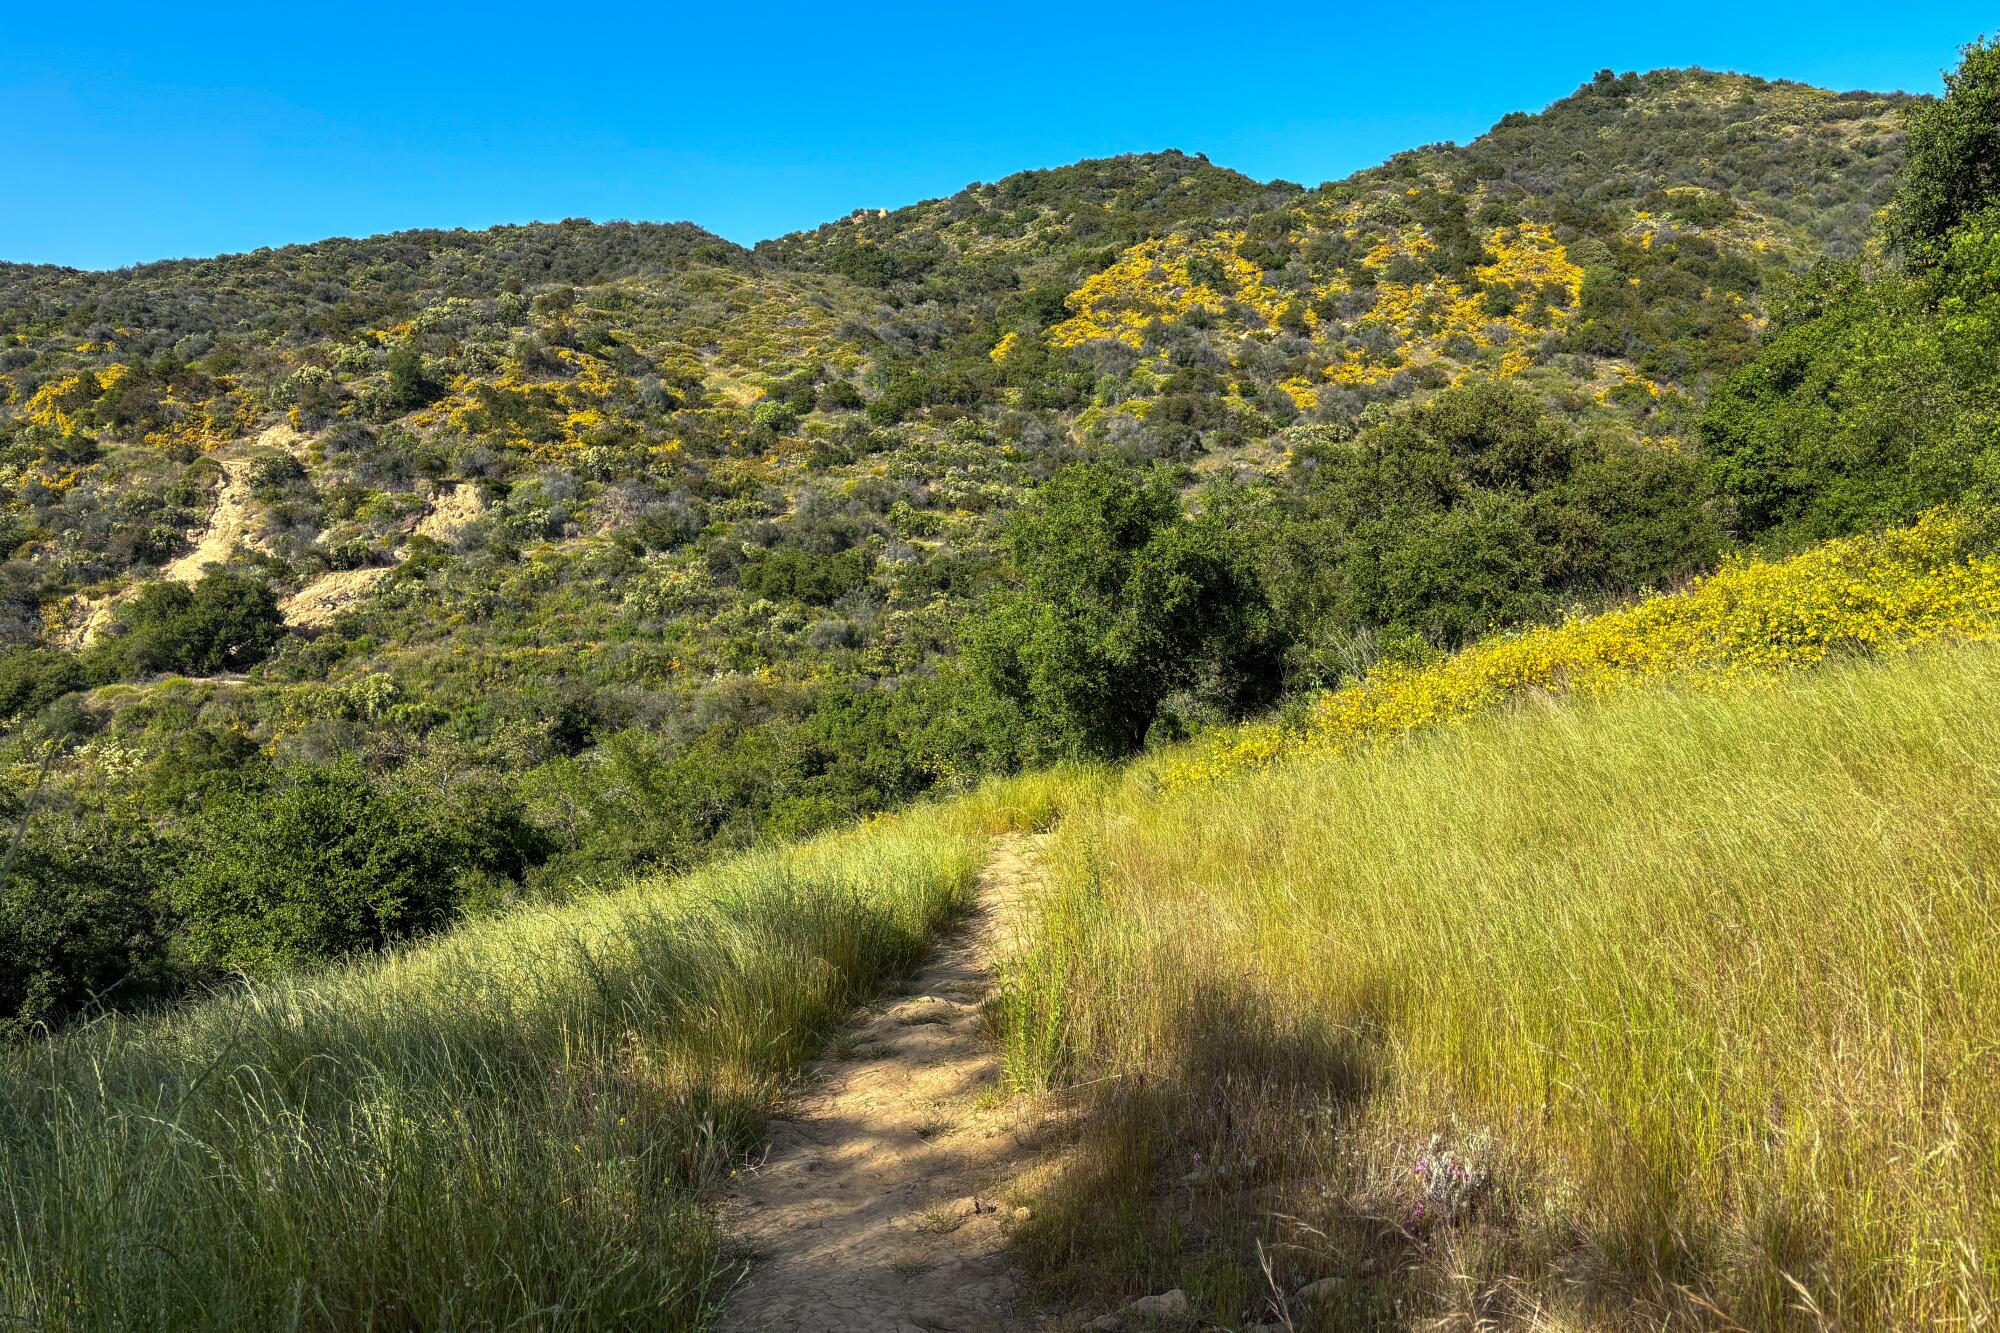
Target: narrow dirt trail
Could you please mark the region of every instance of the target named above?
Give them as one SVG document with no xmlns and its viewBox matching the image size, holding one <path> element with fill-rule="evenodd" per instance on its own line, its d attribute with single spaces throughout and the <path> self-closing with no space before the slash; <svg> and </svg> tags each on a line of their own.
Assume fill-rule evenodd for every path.
<svg viewBox="0 0 2000 1333">
<path fill-rule="evenodd" d="M 1019 1121 L 1005 1104 L 999 1055 L 987 1038 L 980 1006 L 995 985 L 994 950 L 1006 938 L 1023 892 L 1039 873 L 1037 837 L 1000 838 L 980 878 L 975 906 L 961 931 L 911 983 L 908 993 L 852 1024 L 789 1115 L 773 1121 L 769 1158 L 724 1200 L 721 1216 L 732 1239 L 750 1251 L 751 1272 L 723 1312 L 720 1333 L 993 1333 L 1039 1328 L 1003 1251 L 1012 1212 L 991 1196 L 1035 1157 L 1034 1123 Z"/>
</svg>

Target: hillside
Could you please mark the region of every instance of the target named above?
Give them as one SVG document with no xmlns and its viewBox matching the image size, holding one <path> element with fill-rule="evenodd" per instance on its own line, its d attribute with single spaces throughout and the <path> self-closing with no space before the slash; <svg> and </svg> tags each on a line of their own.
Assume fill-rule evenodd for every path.
<svg viewBox="0 0 2000 1333">
<path fill-rule="evenodd" d="M 862 213 L 746 251 L 687 224 L 555 224 L 343 240 L 106 273 L 0 267 L 0 639 L 0 708 L 12 717 L 30 878 L 153 887 L 45 925 L 8 1007 L 61 1015 L 110 984 L 135 1003 L 220 967 L 261 969 L 431 928 L 466 907 L 553 896 L 889 807 L 1055 751 L 969 701 L 967 645 L 1022 580 L 1011 519 L 1066 464 L 1164 470 L 1186 507 L 1221 517 L 1268 556 L 1245 623 L 1271 679 L 1226 689 L 1163 677 L 1167 737 L 1365 666 L 1373 641 L 1450 647 L 1483 630 L 1699 572 L 1738 534 L 1704 491 L 1693 418 L 1714 384 L 1756 350 L 1773 279 L 1852 249 L 1900 162 L 1899 99 L 1689 71 L 1602 78 L 1461 148 L 1437 145 L 1319 188 L 1255 181 L 1193 155 L 1157 152 L 1026 173 L 892 212 Z M 316 803 L 366 799 L 359 842 L 418 827 L 390 858 L 413 888 L 341 929 L 163 947 L 190 930 L 189 883 L 304 884 L 320 871 L 267 860 L 252 838 L 280 806 L 308 826 Z M 1517 568 L 1446 608 L 1411 570 L 1481 555 L 1497 539 Z M 1449 486 L 1414 482 L 1415 448 L 1469 459 Z M 1502 456 L 1534 450 L 1524 506 Z M 1388 461 L 1381 476 L 1343 466 L 1358 447 Z"/>
<path fill-rule="evenodd" d="M 1744 598 L 1733 575 L 1663 599 L 1653 626 L 1705 625 L 1709 660 L 1674 675 L 1634 667 L 1624 687 L 1497 698 L 1417 727 L 1387 712 L 1368 745 L 1311 743 L 1217 772 L 1203 747 L 1167 748 L 1125 770 L 1056 769 L 676 878 L 652 877 L 573 903 L 516 910 L 385 956 L 283 977 L 150 1017 L 117 1017 L 0 1054 L 0 1194 L 17 1223 L 0 1242 L 0 1308 L 55 1327 L 405 1324 L 708 1327 L 719 1311 L 810 1308 L 820 1290 L 867 1289 L 877 1314 L 1013 1262 L 1027 1282 L 988 1287 L 975 1327 L 1153 1328 L 1106 1312 L 1171 1291 L 1180 1328 L 1399 1328 L 1451 1321 L 1589 1328 L 1789 1328 L 1801 1300 L 1844 1328 L 1946 1327 L 1990 1315 L 2000 1148 L 1991 1104 L 1993 779 L 2000 561 L 1980 531 L 1940 518 L 1915 532 L 1839 543 L 1752 571 L 1772 599 Z M 967 1067 L 954 990 L 868 1008 L 819 1069 L 863 1088 L 828 1115 L 781 1099 L 846 1007 L 898 982 L 965 907 L 974 867 L 1049 827 L 1043 887 L 1023 901 L 990 1009 L 1004 1082 Z M 708 1206 L 751 1174 L 815 1226 L 742 1253 Z M 775 1179 L 752 1167 L 762 1117 L 782 1109 L 807 1155 Z M 1488 642 L 1414 674 L 1452 681 L 1531 637 Z M 906 1100 L 880 1061 L 936 1057 Z M 1824 586 L 1823 600 L 1771 633 L 1771 606 Z M 1584 642 L 1631 637 L 1630 613 L 1611 612 Z M 1393 671 L 1355 688 L 1395 698 L 1411 677 Z M 1309 739 L 1346 714 L 1333 695 Z M 1840 655 L 1863 632 L 1880 656 Z M 758 1285 L 776 1261 L 792 1287 Z"/>
<path fill-rule="evenodd" d="M 1316 1333 L 1362 1329 L 1985 1329 L 2000 1321 L 2000 838 L 2000 44 L 1978 41 L 1933 98 L 1836 92 L 1694 69 L 1599 75 L 1550 107 L 1320 185 L 1259 181 L 1179 150 L 1078 162 L 741 248 L 687 224 L 564 224 L 395 234 L 99 273 L 0 265 L 0 1134 L 0 1324 L 64 1332 L 143 1328 Z"/>
<path fill-rule="evenodd" d="M 1082 1102 L 1074 1132 L 1020 1193 L 1033 1215 L 1018 1237 L 1024 1263 L 1067 1305 L 1116 1310 L 1137 1296 L 1181 1290 L 1197 1326 L 1328 1330 L 1438 1327 L 1945 1329 L 1991 1319 L 2000 1249 L 2000 1139 L 1994 1123 L 1994 754 L 1986 746 L 1997 662 L 1990 648 L 1955 648 L 1889 661 L 1850 662 L 1720 693 L 1681 684 L 1484 713 L 1397 744 L 1318 756 L 1161 795 L 1142 770 L 1069 815 L 1050 854 L 1056 880 L 1015 969 L 1005 1043 L 1016 1083 Z"/>
</svg>

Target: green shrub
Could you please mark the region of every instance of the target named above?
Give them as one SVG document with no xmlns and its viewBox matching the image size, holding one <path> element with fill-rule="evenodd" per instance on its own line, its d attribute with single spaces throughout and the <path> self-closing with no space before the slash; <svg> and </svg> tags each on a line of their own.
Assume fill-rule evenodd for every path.
<svg viewBox="0 0 2000 1333">
<path fill-rule="evenodd" d="M 18 826 L 19 810 L 7 809 L 0 836 L 21 839 L 5 856 L 6 870 L 0 877 L 0 1036 L 14 1026 L 61 1021 L 95 1005 L 130 1005 L 167 993 L 176 979 L 167 953 L 170 924 L 162 916 L 152 888 L 157 848 L 147 831 L 128 822 L 62 820 Z"/>
<path fill-rule="evenodd" d="M 83 686 L 86 678 L 81 665 L 73 654 L 54 650 L 31 648 L 13 648 L 0 657 L 0 718 L 15 718 L 33 715 L 57 699 Z"/>
<path fill-rule="evenodd" d="M 863 548 L 853 548 L 828 557 L 796 548 L 764 553 L 744 568 L 740 576 L 741 589 L 752 595 L 828 606 L 868 582 L 874 563 L 873 554 Z"/>
<path fill-rule="evenodd" d="M 2000 219 L 1981 217 L 1960 230 L 1923 275 L 1865 277 L 1853 268 L 1827 268 L 1801 285 L 1757 359 L 1716 390 L 1700 418 L 1702 440 L 1714 464 L 1717 486 L 1741 535 L 1792 544 L 1879 528 L 1992 483 L 1995 467 L 1996 392 L 2000 378 L 1989 351 L 2000 341 Z"/>
<path fill-rule="evenodd" d="M 1397 409 L 1349 440 L 1305 443 L 1274 515 L 1265 516 L 1266 577 L 1294 635 L 1303 642 L 1366 632 L 1454 647 L 1494 628 L 1550 615 L 1566 601 L 1629 592 L 1696 572 L 1719 556 L 1723 537 L 1708 505 L 1703 463 L 1693 453 L 1578 431 L 1551 416 L 1531 391 L 1503 383 L 1481 382 L 1444 390 L 1427 404 Z"/>
<path fill-rule="evenodd" d="M 92 674 L 111 679 L 169 671 L 200 675 L 247 668 L 269 656 L 284 632 L 275 594 L 262 580 L 214 571 L 192 586 L 169 581 L 149 582 L 121 613 L 124 635 L 102 642 L 89 656 Z"/>
<path fill-rule="evenodd" d="M 420 354 L 414 348 L 402 347 L 390 353 L 387 360 L 388 383 L 385 401 L 399 411 L 413 411 L 428 405 L 442 395 L 446 387 Z"/>
<path fill-rule="evenodd" d="M 186 856 L 170 884 L 170 899 L 182 923 L 185 952 L 198 964 L 257 974 L 378 946 L 435 928 L 451 919 L 459 906 L 461 872 L 520 873 L 543 849 L 513 808 L 486 795 L 448 801 L 398 785 L 371 782 L 356 764 L 345 763 L 290 773 L 270 790 L 217 796 L 204 808 L 188 834 Z"/>
</svg>

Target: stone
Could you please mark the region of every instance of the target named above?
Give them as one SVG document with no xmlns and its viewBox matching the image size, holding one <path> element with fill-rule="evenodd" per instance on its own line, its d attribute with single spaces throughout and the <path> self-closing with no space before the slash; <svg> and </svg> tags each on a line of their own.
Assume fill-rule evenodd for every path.
<svg viewBox="0 0 2000 1333">
<path fill-rule="evenodd" d="M 1327 1303 L 1337 1298 L 1346 1284 L 1344 1279 L 1337 1277 L 1328 1277 L 1306 1284 L 1295 1293 L 1295 1299 L 1303 1305 L 1308 1307 Z"/>
<path fill-rule="evenodd" d="M 1127 1304 L 1114 1314 L 1102 1316 L 1087 1326 L 1094 1330 L 1116 1330 L 1128 1327 L 1145 1320 L 1181 1322 L 1191 1318 L 1190 1305 L 1183 1290 L 1174 1289 L 1164 1293 L 1139 1298 Z"/>
<path fill-rule="evenodd" d="M 1162 1294 L 1140 1298 L 1123 1307 L 1123 1314 L 1139 1317 L 1185 1317 L 1189 1315 L 1189 1303 L 1182 1289 L 1174 1289 Z"/>
</svg>

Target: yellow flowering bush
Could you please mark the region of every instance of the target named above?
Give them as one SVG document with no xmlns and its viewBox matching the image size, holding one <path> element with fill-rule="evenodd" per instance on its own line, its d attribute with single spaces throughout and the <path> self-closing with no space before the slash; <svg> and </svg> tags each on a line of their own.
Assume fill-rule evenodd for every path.
<svg viewBox="0 0 2000 1333">
<path fill-rule="evenodd" d="M 1238 332 L 1244 336 L 1272 336 L 1289 314 L 1310 330 L 1319 349 L 1316 374 L 1338 385 L 1380 383 L 1405 366 L 1437 360 L 1457 341 L 1482 350 L 1504 342 L 1496 372 L 1507 377 L 1528 368 L 1533 342 L 1570 322 L 1579 301 L 1583 274 L 1547 226 L 1530 222 L 1494 230 L 1483 241 L 1491 261 L 1474 269 L 1466 283 L 1435 276 L 1405 282 L 1389 276 L 1399 260 L 1423 261 L 1438 245 L 1423 225 L 1398 225 L 1370 233 L 1353 205 L 1324 215 L 1302 214 L 1295 244 L 1304 260 L 1314 237 L 1336 233 L 1365 250 L 1352 268 L 1335 266 L 1312 272 L 1309 290 L 1289 295 L 1268 285 L 1258 264 L 1244 255 L 1245 233 L 1223 232 L 1201 237 L 1178 235 L 1141 241 L 1067 297 L 1071 317 L 1048 330 L 1052 345 L 1068 349 L 1102 338 L 1143 349 L 1147 326 L 1181 324 L 1198 312 L 1211 318 L 1248 312 Z M 1371 303 L 1336 340 L 1313 304 L 1353 292 L 1367 292 Z M 1317 405 L 1319 391 L 1310 377 L 1294 375 L 1279 386 L 1301 410 Z M 1371 353 L 1354 334 L 1374 328 L 1388 332 L 1393 351 Z M 1013 344 L 1004 340 L 991 354 L 1000 361 Z M 1508 299 L 1495 305 L 1494 294 L 1505 292 Z"/>
<path fill-rule="evenodd" d="M 1156 320 L 1172 325 L 1198 310 L 1221 316 L 1233 301 L 1255 312 L 1269 329 L 1284 312 L 1287 303 L 1263 281 L 1260 268 L 1242 255 L 1243 233 L 1228 232 L 1201 238 L 1173 236 L 1145 241 L 1128 249 L 1112 266 L 1090 277 L 1066 299 L 1073 316 L 1049 329 L 1049 339 L 1058 347 L 1071 348 L 1096 339 L 1116 339 L 1136 348 L 1143 346 L 1143 330 Z"/>
<path fill-rule="evenodd" d="M 1992 519 L 1960 511 L 1936 509 L 1905 529 L 1826 542 L 1788 560 L 1739 558 L 1682 591 L 1654 595 L 1626 608 L 1495 637 L 1429 666 L 1385 666 L 1355 685 L 1322 696 L 1301 728 L 1251 727 L 1168 767 L 1163 779 L 1169 787 L 1214 779 L 1291 754 L 1321 752 L 1394 737 L 1535 692 L 1602 694 L 1646 681 L 1674 677 L 1705 688 L 1724 688 L 1785 670 L 1814 666 L 1837 654 L 1855 651 L 1901 651 L 1937 641 L 2000 641 L 2000 557 L 1988 551 Z"/>
<path fill-rule="evenodd" d="M 1482 349 L 1494 344 L 1496 332 L 1511 341 L 1499 358 L 1498 373 L 1508 377 L 1528 368 L 1528 342 L 1569 323 L 1580 298 L 1583 273 L 1546 225 L 1525 223 L 1491 232 L 1485 242 L 1493 261 L 1476 269 L 1472 287 L 1441 278 L 1408 283 L 1377 279 L 1373 306 L 1356 321 L 1357 327 L 1377 326 L 1393 334 L 1398 351 L 1386 359 L 1355 346 L 1344 347 L 1323 373 L 1334 383 L 1353 385 L 1380 382 L 1405 365 L 1438 358 L 1453 339 L 1463 339 Z M 1370 270 L 1386 269 L 1399 257 L 1421 258 L 1436 247 L 1421 227 L 1412 227 L 1377 241 L 1360 263 Z M 1508 313 L 1497 313 L 1484 294 L 1505 289 L 1515 301 Z M 1322 285 L 1323 295 L 1350 290 L 1344 274 Z"/>
<path fill-rule="evenodd" d="M 23 407 L 23 415 L 33 423 L 55 429 L 66 436 L 74 432 L 75 426 L 75 413 L 95 397 L 97 380 L 76 373 L 48 380 L 30 396 Z"/>
</svg>

